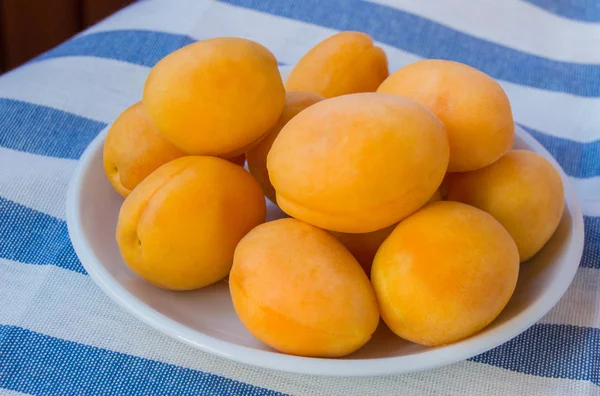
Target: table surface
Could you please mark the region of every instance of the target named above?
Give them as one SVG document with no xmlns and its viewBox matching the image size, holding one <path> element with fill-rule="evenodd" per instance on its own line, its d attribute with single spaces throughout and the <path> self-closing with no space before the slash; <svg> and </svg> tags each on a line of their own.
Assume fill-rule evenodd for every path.
<svg viewBox="0 0 600 396">
<path fill-rule="evenodd" d="M 441 395 L 600 395 L 600 4 L 594 0 L 478 0 L 413 1 L 399 0 L 354 1 L 231 0 L 221 1 L 174 0 L 138 2 L 38 58 L 0 78 L 0 394 L 218 394 L 379 395 L 396 394 Z M 552 153 L 568 174 L 585 212 L 585 251 L 575 281 L 558 305 L 540 322 L 510 342 L 467 361 L 424 373 L 372 378 L 324 378 L 281 373 L 238 364 L 193 349 L 157 333 L 116 306 L 92 283 L 74 253 L 65 225 L 65 193 L 70 178 L 84 149 L 124 108 L 139 100 L 149 68 L 166 54 L 196 40 L 219 36 L 242 36 L 262 43 L 276 55 L 285 73 L 311 46 L 341 29 L 368 32 L 387 52 L 391 71 L 422 58 L 447 58 L 475 66 L 498 80 L 510 97 L 516 122 L 537 138 Z"/>
</svg>

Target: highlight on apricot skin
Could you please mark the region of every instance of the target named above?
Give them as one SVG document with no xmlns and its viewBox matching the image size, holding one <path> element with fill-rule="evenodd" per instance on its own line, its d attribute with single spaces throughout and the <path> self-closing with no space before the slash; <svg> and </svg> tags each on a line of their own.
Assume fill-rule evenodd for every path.
<svg viewBox="0 0 600 396">
<path fill-rule="evenodd" d="M 246 153 L 246 157 L 248 162 L 248 168 L 252 174 L 260 184 L 266 196 L 272 202 L 276 202 L 275 191 L 269 179 L 267 168 L 267 156 L 274 141 L 283 127 L 295 116 L 301 111 L 310 106 L 324 99 L 322 96 L 311 92 L 287 92 L 285 105 L 282 113 L 277 122 L 270 130 L 265 138 L 256 146 Z"/>
<path fill-rule="evenodd" d="M 121 195 L 125 197 L 145 178 L 160 166 L 185 154 L 162 137 L 146 117 L 142 105 L 138 102 L 122 112 L 109 129 L 105 139 L 103 155 L 103 166 L 109 180 L 115 190 Z"/>
<path fill-rule="evenodd" d="M 144 107 L 150 119 L 165 138 L 185 152 L 196 155 L 211 155 L 223 157 L 231 157 L 242 153 L 265 134 L 275 124 L 284 106 L 285 92 L 275 57 L 264 46 L 249 40 L 238 38 L 214 38 L 193 43 L 166 56 L 153 67 L 144 86 L 143 97 Z"/>
<path fill-rule="evenodd" d="M 284 126 L 268 154 L 267 164 L 270 180 L 276 191 L 277 203 L 283 211 L 295 218 L 328 230 L 353 233 L 371 232 L 392 225 L 421 207 L 437 189 L 446 171 L 448 159 L 448 142 L 443 124 L 429 111 L 414 101 L 394 95 L 363 93 L 332 98 L 315 104 L 300 113 Z"/>
<path fill-rule="evenodd" d="M 348 94 L 364 92 L 374 92 L 385 78 L 388 77 L 388 66 L 386 54 L 380 47 L 374 46 L 372 38 L 364 33 L 347 31 L 336 34 L 318 44 L 306 53 L 297 63 L 290 73 L 285 85 L 288 91 L 310 91 L 328 98 Z"/>
<path fill-rule="evenodd" d="M 292 218 L 287 218 L 266 223 L 255 228 L 242 239 L 235 250 L 234 263 L 228 280 L 235 310 L 243 324 L 256 338 L 279 351 L 290 354 L 317 357 L 341 357 L 356 351 L 370 339 L 379 322 L 379 314 L 374 292 L 364 271 L 349 252 L 335 238 L 325 231 Z"/>
<path fill-rule="evenodd" d="M 343 244 L 353 255 L 364 269 L 366 274 L 370 276 L 373 261 L 378 249 L 395 228 L 397 223 L 383 229 L 365 233 L 344 233 L 331 231 L 331 234 Z M 437 190 L 430 198 L 428 202 L 433 202 L 441 200 L 440 192 Z"/>
<path fill-rule="evenodd" d="M 519 256 L 517 248 L 511 237 L 501 224 L 490 215 L 474 207 L 456 202 L 443 201 L 431 203 L 402 221 L 380 247 L 373 264 L 371 278 L 378 300 L 382 319 L 394 333 L 403 338 L 422 345 L 437 346 L 455 342 L 477 333 L 493 321 L 506 306 L 515 289 L 519 270 Z"/>
<path fill-rule="evenodd" d="M 514 123 L 509 101 L 502 87 L 488 75 L 474 68 L 460 63 L 443 60 L 423 60 L 405 66 L 391 75 L 382 83 L 377 92 L 395 94 L 415 100 L 431 110 L 446 126 L 450 148 L 450 159 L 447 172 L 463 172 L 478 169 L 493 163 L 512 148 L 514 136 Z"/>
<path fill-rule="evenodd" d="M 555 232 L 561 220 L 564 206 L 564 191 L 562 181 L 558 172 L 543 156 L 530 151 L 516 150 L 508 153 L 495 163 L 487 167 L 471 172 L 449 175 L 447 184 L 449 200 L 460 201 L 482 209 L 496 218 L 512 236 L 519 250 L 521 263 L 531 258 L 542 248 Z"/>
<path fill-rule="evenodd" d="M 246 170 L 223 159 L 212 157 L 190 157 L 180 158 L 163 165 L 141 182 L 124 201 L 119 214 L 116 237 L 124 261 L 134 272 L 147 281 L 161 288 L 172 290 L 189 290 L 203 287 L 224 278 L 230 270 L 236 245 L 244 235 L 257 225 L 265 221 L 266 209 L 265 200 L 259 185 Z"/>
</svg>

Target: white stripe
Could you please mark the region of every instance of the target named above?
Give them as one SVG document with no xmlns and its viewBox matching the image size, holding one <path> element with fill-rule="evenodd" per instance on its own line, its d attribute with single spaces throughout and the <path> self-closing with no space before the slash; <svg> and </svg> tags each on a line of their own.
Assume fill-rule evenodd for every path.
<svg viewBox="0 0 600 396">
<path fill-rule="evenodd" d="M 570 177 L 570 182 L 581 204 L 584 214 L 590 216 L 600 216 L 600 176 L 596 177 L 588 178 L 580 178 Z"/>
<path fill-rule="evenodd" d="M 205 32 L 210 32 L 211 37 L 226 36 L 244 37 L 262 43 L 274 53 L 280 62 L 293 65 L 314 45 L 338 31 L 327 28 L 228 5 L 218 3 L 204 11 L 203 19 L 191 34 L 196 36 Z M 548 134 L 581 142 L 587 142 L 600 139 L 600 98 L 581 97 L 559 92 L 554 92 L 507 82 L 500 81 L 511 101 L 515 120 L 527 126 Z M 391 72 L 405 65 L 423 59 L 415 55 L 388 45 L 378 43 L 387 53 Z M 223 22 L 223 15 L 227 15 L 227 21 Z"/>
<path fill-rule="evenodd" d="M 17 396 L 28 395 L 25 393 L 23 393 L 6 389 L 0 389 L 0 395 L 3 396 Z"/>
<path fill-rule="evenodd" d="M 586 98 L 565 93 L 549 91 L 499 80 L 500 85 L 504 88 L 510 101 L 515 121 L 529 127 L 552 136 L 563 138 L 585 143 L 600 139 L 600 98 Z"/>
<path fill-rule="evenodd" d="M 239 364 L 195 350 L 158 333 L 135 319 L 123 311 L 102 294 L 89 277 L 53 266 L 28 265 L 0 259 L 0 301 L 5 302 L 5 309 L 0 310 L 0 323 L 22 327 L 51 336 L 111 350 L 174 364 L 180 366 L 209 372 L 284 393 L 310 395 L 332 394 L 357 395 L 408 394 L 426 394 L 440 392 L 444 394 L 465 396 L 465 391 L 474 394 L 499 395 L 521 395 L 525 390 L 530 394 L 577 394 L 600 395 L 600 388 L 586 381 L 545 378 L 514 372 L 493 366 L 471 362 L 463 362 L 428 372 L 399 376 L 364 378 L 332 378 L 294 375 L 256 368 Z"/>
<path fill-rule="evenodd" d="M 586 63 L 600 63 L 600 51 L 590 50 L 597 47 L 600 40 L 600 25 L 596 24 L 578 22 L 557 16 L 525 2 L 517 0 L 480 0 L 476 1 L 458 0 L 430 1 L 398 0 L 368 0 L 374 3 L 383 4 L 418 15 L 470 35 L 539 56 L 567 62 Z"/>
<path fill-rule="evenodd" d="M 600 306 L 600 274 L 600 270 L 591 268 L 579 268 L 577 273 L 572 283 L 557 305 L 540 321 L 540 323 L 563 324 L 579 326 L 600 328 L 600 312 L 597 307 Z"/>
<path fill-rule="evenodd" d="M 141 99 L 142 90 L 149 68 L 115 60 L 91 57 L 60 57 L 26 64 L 0 77 L 0 97 L 14 99 L 51 107 L 89 118 L 107 123 L 112 122 L 122 110 Z"/>
<path fill-rule="evenodd" d="M 104 31 L 109 31 L 129 29 L 150 30 L 158 31 L 176 34 L 188 34 L 189 30 L 194 26 L 202 15 L 203 10 L 211 5 L 210 2 L 198 0 L 172 0 L 166 7 L 164 1 L 150 0 L 137 2 L 88 29 L 83 34 L 94 33 Z"/>
<path fill-rule="evenodd" d="M 68 183 L 77 163 L 75 160 L 47 157 L 8 149 L 0 147 L 0 169 L 5 170 L 0 173 L 0 196 L 28 207 L 61 219 L 65 219 L 65 199 Z"/>
<path fill-rule="evenodd" d="M 27 64 L 3 75 L 0 79 L 0 97 L 17 100 L 50 107 L 102 122 L 111 123 L 123 110 L 141 99 L 143 87 L 150 68 L 116 60 L 92 57 L 76 56 L 70 57 L 53 58 Z M 283 67 L 288 73 L 289 68 Z"/>
</svg>

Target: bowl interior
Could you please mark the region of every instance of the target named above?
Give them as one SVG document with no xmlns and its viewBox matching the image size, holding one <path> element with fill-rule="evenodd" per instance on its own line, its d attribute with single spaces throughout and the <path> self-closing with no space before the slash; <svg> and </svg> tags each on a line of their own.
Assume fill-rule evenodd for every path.
<svg viewBox="0 0 600 396">
<path fill-rule="evenodd" d="M 382 323 L 370 342 L 356 353 L 339 360 L 301 358 L 288 356 L 278 364 L 267 364 L 264 360 L 283 356 L 252 337 L 244 327 L 235 314 L 229 294 L 227 282 L 223 281 L 201 290 L 189 292 L 170 292 L 153 287 L 134 274 L 122 260 L 115 239 L 115 232 L 119 209 L 123 199 L 113 191 L 103 172 L 102 161 L 102 148 L 103 136 L 99 136 L 83 157 L 69 194 L 68 207 L 69 230 L 79 257 L 88 272 L 112 298 L 141 318 L 160 330 L 205 350 L 237 360 L 284 370 L 310 373 L 319 370 L 315 365 L 307 365 L 305 371 L 293 363 L 295 358 L 304 362 L 329 360 L 333 364 L 359 360 L 363 363 L 388 358 L 397 358 L 395 367 L 380 372 L 375 369 L 369 371 L 365 365 L 360 374 L 371 374 L 412 371 L 464 359 L 492 348 L 519 334 L 545 314 L 559 299 L 572 279 L 578 265 L 582 247 L 581 214 L 568 185 L 567 177 L 562 174 L 566 189 L 566 207 L 558 230 L 541 252 L 528 262 L 522 265 L 517 288 L 507 307 L 495 321 L 480 333 L 468 339 L 449 346 L 433 348 L 418 345 L 399 339 Z M 537 151 L 549 158 L 548 153 L 530 136 L 519 128 L 514 147 Z M 275 205 L 269 203 L 268 214 L 269 221 L 284 216 Z M 150 315 L 140 314 L 141 308 Z M 322 371 L 313 374 L 328 374 Z"/>
</svg>

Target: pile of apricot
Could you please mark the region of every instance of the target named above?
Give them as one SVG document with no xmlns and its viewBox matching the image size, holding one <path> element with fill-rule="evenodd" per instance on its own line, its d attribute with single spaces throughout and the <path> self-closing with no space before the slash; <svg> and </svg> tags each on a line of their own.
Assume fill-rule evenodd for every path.
<svg viewBox="0 0 600 396">
<path fill-rule="evenodd" d="M 169 54 L 152 68 L 145 84 L 141 101 L 124 111 L 112 125 L 104 143 L 104 168 L 113 188 L 125 198 L 119 215 L 116 237 L 124 261 L 137 275 L 158 287 L 174 291 L 198 289 L 227 278 L 234 306 L 243 325 L 258 339 L 281 352 L 303 356 L 338 357 L 352 353 L 369 341 L 381 318 L 394 333 L 412 342 L 434 347 L 458 341 L 483 329 L 499 315 L 515 291 L 520 265 L 536 254 L 552 236 L 562 217 L 564 201 L 561 177 L 547 160 L 531 151 L 513 150 L 514 124 L 509 100 L 500 85 L 484 73 L 466 65 L 444 60 L 425 60 L 410 64 L 389 75 L 386 55 L 367 34 L 343 31 L 315 46 L 296 64 L 284 85 L 275 56 L 260 44 L 241 38 L 216 38 L 197 42 Z M 266 197 L 290 216 L 266 224 Z"/>
</svg>

